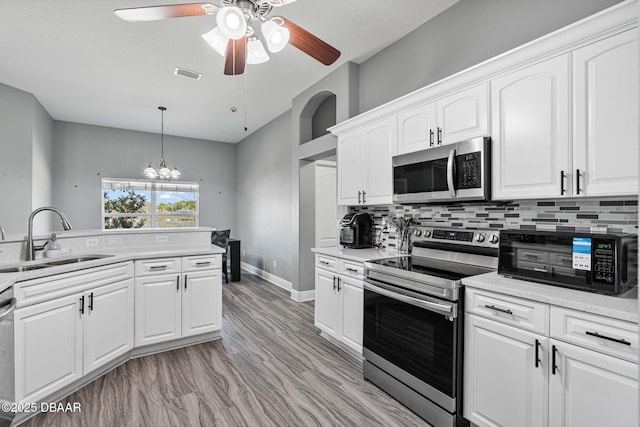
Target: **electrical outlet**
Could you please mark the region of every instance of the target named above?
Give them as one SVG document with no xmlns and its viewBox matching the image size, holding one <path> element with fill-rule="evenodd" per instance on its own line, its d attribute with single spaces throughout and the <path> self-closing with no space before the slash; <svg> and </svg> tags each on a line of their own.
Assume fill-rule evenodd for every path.
<svg viewBox="0 0 640 427">
<path fill-rule="evenodd" d="M 107 238 L 107 245 L 110 246 L 122 245 L 123 243 L 122 238 L 116 237 L 111 237 Z"/>
<path fill-rule="evenodd" d="M 164 235 L 160 235 L 156 236 L 156 242 L 159 243 L 167 243 L 168 241 L 168 236 Z"/>
<path fill-rule="evenodd" d="M 277 268 L 277 264 L 276 260 L 273 260 L 273 267 L 274 269 Z"/>
<path fill-rule="evenodd" d="M 86 246 L 89 247 L 93 247 L 98 246 L 98 238 L 88 238 L 90 239 L 86 239 Z"/>
</svg>

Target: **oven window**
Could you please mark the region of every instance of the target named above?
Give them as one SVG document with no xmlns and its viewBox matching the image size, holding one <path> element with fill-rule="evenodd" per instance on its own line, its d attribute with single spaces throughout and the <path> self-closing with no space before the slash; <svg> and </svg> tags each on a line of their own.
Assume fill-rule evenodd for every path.
<svg viewBox="0 0 640 427">
<path fill-rule="evenodd" d="M 394 167 L 394 194 L 401 194 L 444 191 L 448 191 L 447 176 L 447 158 L 443 158 L 430 161 Z"/>
<path fill-rule="evenodd" d="M 449 321 L 442 315 L 380 295 L 365 288 L 364 339 L 364 346 L 394 365 L 451 397 L 455 397 L 453 390 L 455 382 L 455 327 L 457 320 Z"/>
</svg>

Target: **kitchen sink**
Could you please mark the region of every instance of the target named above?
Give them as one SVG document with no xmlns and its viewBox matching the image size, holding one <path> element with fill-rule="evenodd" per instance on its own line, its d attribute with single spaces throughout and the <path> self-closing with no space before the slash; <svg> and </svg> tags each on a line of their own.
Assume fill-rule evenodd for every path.
<svg viewBox="0 0 640 427">
<path fill-rule="evenodd" d="M 112 256 L 114 255 L 85 255 L 78 257 L 72 258 L 68 258 L 55 261 L 51 261 L 44 263 L 28 265 L 17 266 L 0 269 L 0 273 L 13 273 L 24 272 L 46 268 L 71 264 L 99 259 Z"/>
</svg>

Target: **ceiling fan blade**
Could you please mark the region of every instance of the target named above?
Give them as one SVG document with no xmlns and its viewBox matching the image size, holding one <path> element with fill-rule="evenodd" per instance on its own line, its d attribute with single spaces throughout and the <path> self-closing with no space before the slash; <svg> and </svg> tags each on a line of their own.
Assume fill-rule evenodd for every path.
<svg viewBox="0 0 640 427">
<path fill-rule="evenodd" d="M 136 8 L 117 9 L 113 12 L 120 18 L 127 21 L 132 22 L 152 21 L 183 17 L 198 16 L 212 14 L 220 8 L 218 6 L 210 3 L 189 3 L 187 4 L 180 4 L 157 6 L 140 7 Z"/>
<path fill-rule="evenodd" d="M 228 43 L 227 47 L 224 71 L 224 75 L 241 75 L 244 71 L 246 63 L 246 50 L 248 38 L 246 36 L 236 40 L 230 39 Z"/>
<path fill-rule="evenodd" d="M 325 65 L 332 65 L 341 55 L 340 51 L 291 21 L 281 17 L 277 17 L 283 21 L 282 26 L 288 29 L 290 33 L 289 43 Z"/>
</svg>

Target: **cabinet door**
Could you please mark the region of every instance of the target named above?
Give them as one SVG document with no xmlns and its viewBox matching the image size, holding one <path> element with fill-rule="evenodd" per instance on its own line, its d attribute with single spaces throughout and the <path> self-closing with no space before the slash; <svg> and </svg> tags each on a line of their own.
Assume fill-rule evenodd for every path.
<svg viewBox="0 0 640 427">
<path fill-rule="evenodd" d="M 363 189 L 362 181 L 363 177 L 362 144 L 362 133 L 360 129 L 352 133 L 338 137 L 337 148 L 337 170 L 338 192 L 338 205 L 356 205 L 361 203 L 361 193 Z"/>
<path fill-rule="evenodd" d="M 336 286 L 337 275 L 320 269 L 316 269 L 315 278 L 315 326 L 323 331 L 333 337 L 337 337 L 338 333 L 338 302 Z"/>
<path fill-rule="evenodd" d="M 489 103 L 489 84 L 486 83 L 481 85 L 470 88 L 458 93 L 448 96 L 437 101 L 437 112 L 438 128 L 436 134 L 436 139 L 440 145 L 450 144 L 472 138 L 489 135 L 488 105 Z"/>
<path fill-rule="evenodd" d="M 213 331 L 220 330 L 222 323 L 222 309 L 221 305 L 222 297 L 222 284 L 220 271 L 199 272 L 184 274 L 183 282 L 184 286 L 182 297 L 182 337 L 190 336 Z"/>
<path fill-rule="evenodd" d="M 432 102 L 427 104 L 421 105 L 411 109 L 398 115 L 398 132 L 397 153 L 400 154 L 418 151 L 429 148 L 435 144 L 436 132 L 436 104 Z"/>
<path fill-rule="evenodd" d="M 181 338 L 181 287 L 180 274 L 173 275 L 144 277 L 135 279 L 135 347 Z"/>
<path fill-rule="evenodd" d="M 569 152 L 570 148 L 569 133 L 569 90 L 568 81 L 569 59 L 568 55 L 563 55 L 495 79 L 491 82 L 492 128 L 492 193 L 494 199 L 521 199 L 545 197 L 557 197 L 570 194 L 570 179 L 564 179 L 564 188 L 568 191 L 562 192 L 561 173 L 569 174 Z"/>
<path fill-rule="evenodd" d="M 17 402 L 34 402 L 43 398 L 82 377 L 83 371 L 82 341 L 83 337 L 81 313 L 80 296 L 77 294 L 37 304 L 15 311 L 15 382 Z"/>
<path fill-rule="evenodd" d="M 473 315 L 468 315 L 465 327 L 464 376 L 464 417 L 479 426 L 546 426 L 547 412 L 547 392 L 546 379 L 548 368 L 545 355 L 548 338 Z M 540 361 L 536 364 L 536 354 Z"/>
<path fill-rule="evenodd" d="M 339 340 L 357 352 L 362 354 L 363 334 L 363 309 L 364 293 L 361 280 L 340 276 L 340 322 L 341 326 Z"/>
<path fill-rule="evenodd" d="M 397 146 L 397 120 L 395 116 L 372 125 L 365 127 L 363 135 L 364 169 L 364 188 L 363 203 L 369 205 L 391 204 L 393 193 L 393 180 L 392 161 L 391 157 L 395 154 Z"/>
<path fill-rule="evenodd" d="M 638 364 L 551 339 L 549 361 L 552 362 L 554 349 L 556 368 L 549 376 L 549 426 L 600 426 L 605 427 L 614 425 L 618 427 L 629 426 L 638 426 Z"/>
<path fill-rule="evenodd" d="M 85 375 L 99 367 L 132 349 L 134 340 L 134 308 L 133 279 L 124 281 L 100 287 L 85 293 L 84 338 L 84 371 Z"/>
<path fill-rule="evenodd" d="M 634 29 L 589 45 L 577 50 L 573 53 L 575 114 L 574 131 L 574 184 L 577 184 L 577 173 L 580 172 L 580 188 L 575 188 L 575 194 L 587 196 L 638 195 L 638 147 L 639 135 L 638 114 L 638 53 L 637 30 Z"/>
</svg>

